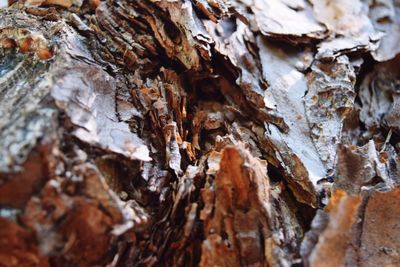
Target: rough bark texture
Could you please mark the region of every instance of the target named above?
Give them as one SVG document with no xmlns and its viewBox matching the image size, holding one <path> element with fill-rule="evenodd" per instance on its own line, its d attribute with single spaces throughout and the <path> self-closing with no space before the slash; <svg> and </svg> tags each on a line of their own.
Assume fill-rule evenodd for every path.
<svg viewBox="0 0 400 267">
<path fill-rule="evenodd" d="M 9 1 L 7 8 L 0 0 L 0 155 L 0 266 L 400 266 L 400 123 L 400 2 L 396 0 L 367 1 L 289 0 L 138 0 L 132 1 L 64 0 Z"/>
</svg>

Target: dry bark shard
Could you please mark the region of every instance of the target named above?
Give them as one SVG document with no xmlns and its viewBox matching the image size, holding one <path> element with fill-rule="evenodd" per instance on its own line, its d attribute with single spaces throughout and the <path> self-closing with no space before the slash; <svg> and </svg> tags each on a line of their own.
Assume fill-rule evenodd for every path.
<svg viewBox="0 0 400 267">
<path fill-rule="evenodd" d="M 97 1 L 22 0 L 9 2 L 12 6 L 0 10 L 0 265 L 9 266 L 200 266 L 282 266 L 399 265 L 398 199 L 400 179 L 399 143 L 399 97 L 398 0 L 368 1 L 240 0 L 177 0 Z"/>
</svg>

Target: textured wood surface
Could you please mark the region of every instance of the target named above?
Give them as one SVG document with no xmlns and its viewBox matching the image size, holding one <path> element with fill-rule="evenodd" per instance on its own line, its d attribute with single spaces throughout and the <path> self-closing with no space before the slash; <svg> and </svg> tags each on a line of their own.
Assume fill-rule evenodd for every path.
<svg viewBox="0 0 400 267">
<path fill-rule="evenodd" d="M 399 136 L 400 48 L 399 44 L 400 4 L 397 0 L 366 1 L 284 0 L 147 0 L 127 1 L 69 0 L 28 0 L 0 2 L 0 266 L 396 266 L 400 265 Z"/>
</svg>

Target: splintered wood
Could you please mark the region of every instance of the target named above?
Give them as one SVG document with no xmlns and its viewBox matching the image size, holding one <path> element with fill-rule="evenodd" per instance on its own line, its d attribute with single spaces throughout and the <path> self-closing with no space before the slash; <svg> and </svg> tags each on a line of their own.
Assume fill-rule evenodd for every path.
<svg viewBox="0 0 400 267">
<path fill-rule="evenodd" d="M 365 1 L 291 0 L 136 0 L 84 0 L 24 0 L 20 1 L 0 1 L 0 266 L 299 266 L 400 266 L 400 113 L 400 2 L 396 0 Z"/>
</svg>

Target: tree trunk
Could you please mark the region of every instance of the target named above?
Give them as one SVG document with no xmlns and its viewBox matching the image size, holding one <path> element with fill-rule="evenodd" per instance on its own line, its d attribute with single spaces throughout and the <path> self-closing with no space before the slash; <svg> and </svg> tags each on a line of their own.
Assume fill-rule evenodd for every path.
<svg viewBox="0 0 400 267">
<path fill-rule="evenodd" d="M 0 266 L 400 266 L 400 162 L 399 158 L 400 118 L 400 45 L 400 5 L 399 1 L 257 0 L 180 0 L 90 1 L 27 0 L 9 2 L 10 7 L 0 9 Z"/>
</svg>

